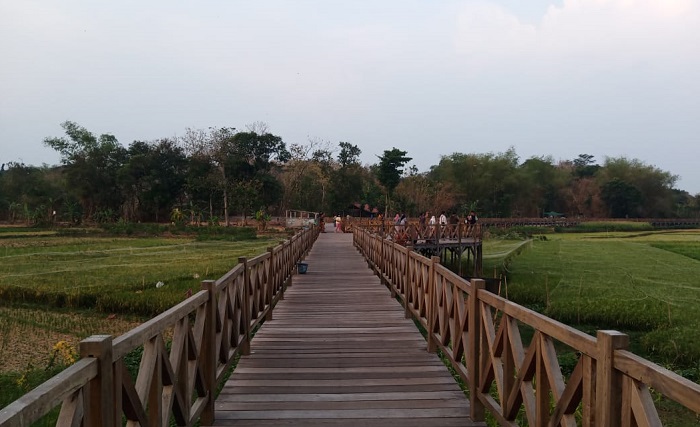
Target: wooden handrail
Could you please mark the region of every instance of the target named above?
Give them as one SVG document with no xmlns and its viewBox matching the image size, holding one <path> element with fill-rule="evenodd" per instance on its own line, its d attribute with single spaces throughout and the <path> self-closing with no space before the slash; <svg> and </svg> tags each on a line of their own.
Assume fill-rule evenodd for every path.
<svg viewBox="0 0 700 427">
<path fill-rule="evenodd" d="M 94 359 L 82 359 L 77 362 L 9 405 L 0 411 L 0 425 L 7 427 L 29 426 L 46 413 L 63 402 L 69 402 L 69 406 L 76 407 L 71 402 L 80 400 L 83 387 L 98 375 L 98 361 Z"/>
<path fill-rule="evenodd" d="M 661 425 L 650 389 L 678 403 L 695 413 L 700 415 L 700 386 L 670 371 L 627 351 L 628 337 L 616 331 L 598 331 L 596 338 L 486 291 L 482 280 L 467 281 L 440 265 L 438 258 L 428 259 L 414 252 L 367 229 L 354 228 L 352 241 L 382 280 L 402 302 L 410 315 L 427 330 L 428 351 L 440 350 L 469 388 L 471 417 L 475 420 L 484 420 L 485 409 L 502 425 L 514 426 L 516 418 L 521 412 L 530 425 L 572 425 L 599 426 Z M 557 361 L 557 350 L 564 345 L 579 355 L 575 367 L 566 379 Z M 523 325 L 535 331 L 529 342 L 525 342 L 520 330 Z"/>
<path fill-rule="evenodd" d="M 76 425 L 110 427 L 121 425 L 124 418 L 128 425 L 167 425 L 171 415 L 179 425 L 211 425 L 214 420 L 215 389 L 237 356 L 247 351 L 252 331 L 265 319 L 270 320 L 273 308 L 290 283 L 298 262 L 307 254 L 320 231 L 319 227 L 309 227 L 262 254 L 238 264 L 216 281 L 202 281 L 202 290 L 175 306 L 113 340 L 110 336 L 92 336 L 81 342 L 81 359 L 77 362 L 0 411 L 0 427 L 28 426 L 58 406 L 62 407 L 56 426 L 71 426 Z M 135 377 L 125 362 L 125 357 L 136 350 L 143 350 Z"/>
</svg>

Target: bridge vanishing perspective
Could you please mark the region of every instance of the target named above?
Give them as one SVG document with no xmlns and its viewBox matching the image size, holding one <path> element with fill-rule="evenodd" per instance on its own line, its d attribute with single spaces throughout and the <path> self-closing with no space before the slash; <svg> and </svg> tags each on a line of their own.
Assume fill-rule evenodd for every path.
<svg viewBox="0 0 700 427">
<path fill-rule="evenodd" d="M 281 303 L 275 308 L 273 319 L 257 332 L 251 346 L 251 355 L 243 357 L 217 399 L 215 425 L 258 426 L 477 426 L 469 418 L 469 402 L 437 355 L 426 351 L 426 341 L 387 289 L 366 265 L 364 258 L 352 247 L 352 234 L 322 234 L 307 257 L 308 273 L 295 276 Z"/>
<path fill-rule="evenodd" d="M 467 281 L 440 264 L 438 256 L 427 257 L 366 229 L 355 228 L 352 234 L 319 234 L 319 228 L 309 228 L 252 259 L 241 258 L 233 269 L 216 281 L 203 281 L 203 290 L 162 314 L 120 337 L 93 336 L 80 343 L 81 360 L 0 412 L 0 426 L 27 426 L 59 406 L 58 426 L 144 426 L 191 425 L 420 426 L 482 425 L 487 413 L 502 426 L 662 426 L 655 403 L 661 395 L 700 415 L 700 386 L 627 351 L 628 336 L 615 331 L 598 331 L 595 338 L 486 291 L 482 280 Z M 563 348 L 578 356 L 575 365 L 564 373 L 556 356 Z M 136 351 L 141 353 L 138 373 L 129 372 L 123 359 Z M 308 274 L 293 275 L 301 259 L 308 263 Z M 453 377 L 468 389 L 468 399 Z M 414 322 L 427 333 L 424 340 Z M 236 362 L 234 373 L 226 380 L 227 374 Z"/>
</svg>

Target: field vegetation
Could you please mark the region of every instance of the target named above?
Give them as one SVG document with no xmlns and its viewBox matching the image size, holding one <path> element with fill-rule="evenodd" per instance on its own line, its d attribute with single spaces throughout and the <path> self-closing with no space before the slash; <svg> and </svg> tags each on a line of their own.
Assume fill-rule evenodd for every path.
<svg viewBox="0 0 700 427">
<path fill-rule="evenodd" d="M 672 370 L 695 382 L 700 382 L 700 244 L 700 230 L 653 231 L 646 223 L 585 223 L 571 233 L 548 232 L 542 235 L 542 229 L 528 228 L 493 231 L 491 239 L 484 241 L 484 266 L 486 274 L 502 278 L 501 295 L 592 335 L 602 329 L 615 329 L 630 335 L 630 351 Z M 656 394 L 655 403 L 664 425 L 671 427 L 698 425 L 698 415 L 690 413 L 683 407 Z M 565 376 L 570 373 L 578 358 L 573 349 L 558 348 L 559 363 Z M 534 332 L 525 326 L 521 332 L 526 340 Z"/>
<path fill-rule="evenodd" d="M 43 231 L 31 228 L 0 228 L 0 390 L 0 409 L 76 360 L 79 340 L 94 334 L 120 335 L 198 291 L 202 280 L 218 278 L 233 267 L 241 256 L 252 257 L 277 244 L 286 234 L 282 232 L 257 239 L 255 230 L 239 227 L 234 228 L 204 227 L 195 232 L 167 227 L 130 226 L 114 224 L 111 229 L 77 229 Z"/>
<path fill-rule="evenodd" d="M 137 238 L 86 234 L 82 236 L 57 236 L 7 237 L 0 240 L 0 299 L 6 303 L 23 304 L 39 304 L 56 308 L 92 309 L 105 313 L 126 313 L 147 316 L 152 316 L 176 304 L 191 290 L 198 290 L 201 280 L 219 277 L 235 265 L 239 256 L 251 256 L 264 251 L 267 246 L 274 245 L 280 239 L 233 240 L 220 235 L 204 240 L 202 236 L 146 237 Z"/>
<path fill-rule="evenodd" d="M 700 278 L 700 230 L 646 231 L 642 227 L 637 231 L 555 233 L 524 241 L 495 239 L 485 243 L 484 271 L 503 275 L 507 284 L 502 291 L 512 300 L 535 309 L 551 317 L 591 333 L 598 329 L 615 329 L 630 333 L 635 351 L 696 381 L 700 380 Z"/>
</svg>

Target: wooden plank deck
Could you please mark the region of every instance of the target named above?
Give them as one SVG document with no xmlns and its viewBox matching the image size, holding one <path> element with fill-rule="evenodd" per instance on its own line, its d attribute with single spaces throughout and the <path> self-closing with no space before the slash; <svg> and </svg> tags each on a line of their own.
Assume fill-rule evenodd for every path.
<svg viewBox="0 0 700 427">
<path fill-rule="evenodd" d="M 353 247 L 351 234 L 322 233 L 306 260 L 309 265 L 308 274 L 294 276 L 293 284 L 273 312 L 274 319 L 265 323 L 252 340 L 250 356 L 243 357 L 216 401 L 216 426 L 401 426 L 483 426 L 469 420 L 469 402 L 438 357 L 426 351 L 426 343 L 412 321 L 404 318 L 404 310 L 367 266 L 363 258 Z"/>
</svg>

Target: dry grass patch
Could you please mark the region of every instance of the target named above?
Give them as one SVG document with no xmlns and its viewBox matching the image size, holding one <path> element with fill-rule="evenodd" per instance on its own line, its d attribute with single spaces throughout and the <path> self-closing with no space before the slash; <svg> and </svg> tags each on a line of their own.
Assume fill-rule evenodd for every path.
<svg viewBox="0 0 700 427">
<path fill-rule="evenodd" d="M 49 311 L 27 308 L 20 308 L 0 307 L 0 372 L 19 371 L 24 370 L 29 367 L 42 368 L 47 366 L 52 356 L 54 345 L 61 341 L 65 341 L 77 350 L 79 341 L 91 335 L 98 334 L 105 334 L 118 336 L 137 326 L 141 323 L 141 319 L 135 318 L 131 319 L 113 315 L 106 316 L 82 312 L 78 313 Z"/>
</svg>

